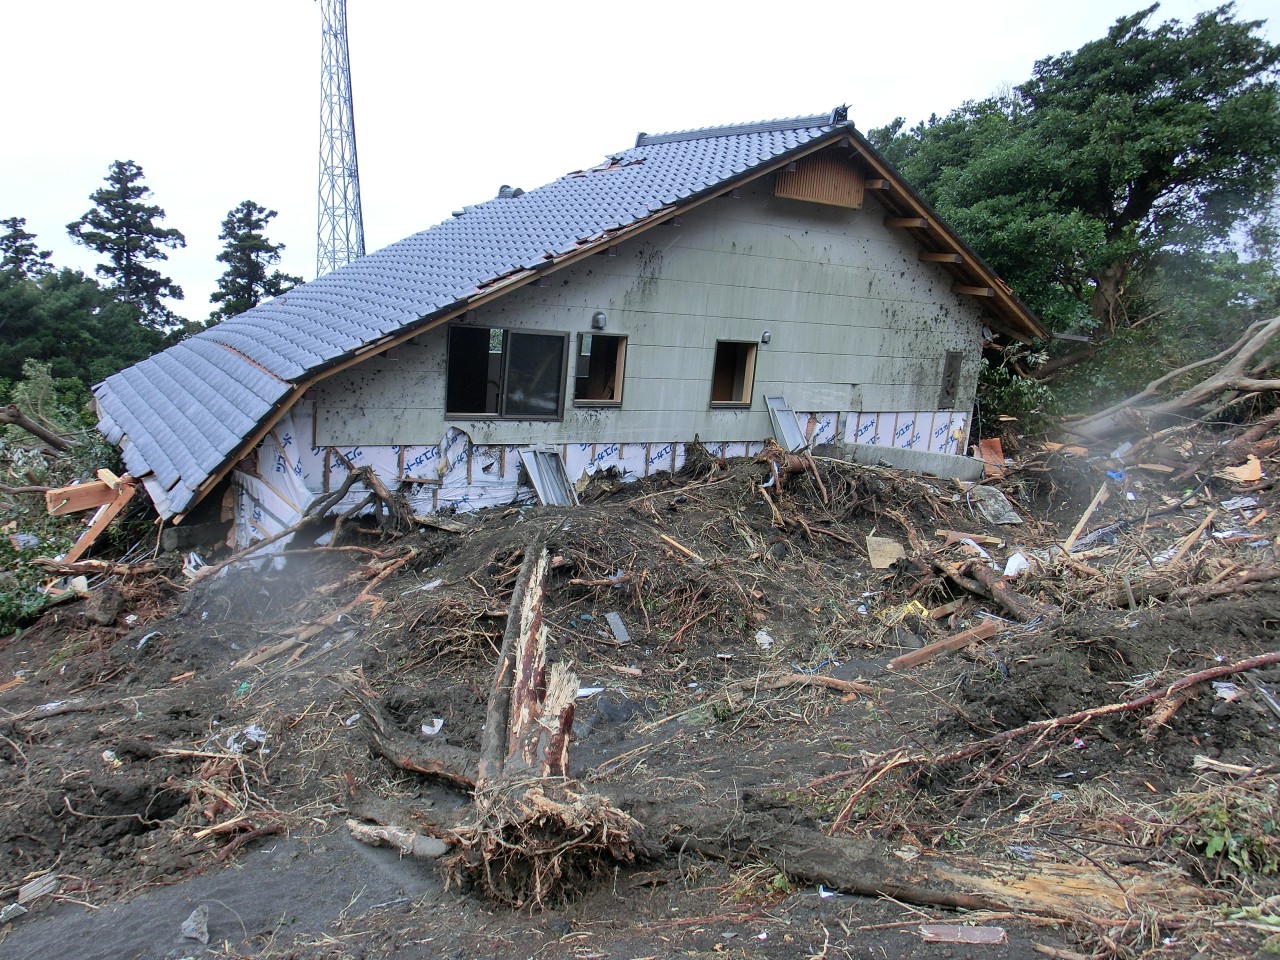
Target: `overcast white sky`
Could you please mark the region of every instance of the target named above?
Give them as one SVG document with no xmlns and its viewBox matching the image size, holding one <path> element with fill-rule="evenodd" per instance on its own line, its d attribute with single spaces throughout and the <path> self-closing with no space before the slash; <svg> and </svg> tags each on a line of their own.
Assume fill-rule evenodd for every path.
<svg viewBox="0 0 1280 960">
<path fill-rule="evenodd" d="M 454 208 L 491 198 L 503 182 L 529 189 L 632 145 L 636 134 L 824 112 L 843 102 L 862 131 L 902 116 L 910 123 L 1027 79 L 1035 59 L 1077 48 L 1144 4 L 1117 0 L 967 0 L 763 4 L 659 0 L 532 3 L 348 0 L 349 40 L 367 249 L 374 250 L 447 218 Z M 184 231 L 189 245 L 161 266 L 187 293 L 177 312 L 203 320 L 218 276 L 219 227 L 228 210 L 247 198 L 280 212 L 268 235 L 287 246 L 281 267 L 308 280 L 314 276 L 319 125 L 320 14 L 315 0 L 44 0 L 6 4 L 0 19 L 0 71 L 5 101 L 0 159 L 0 218 L 21 215 L 57 264 L 92 271 L 96 255 L 69 242 L 64 227 L 87 210 L 113 159 L 136 160 L 171 226 Z M 1155 18 L 1187 20 L 1217 4 L 1205 0 L 1167 0 Z M 1276 11 L 1275 0 L 1238 0 L 1238 17 L 1263 20 Z"/>
</svg>

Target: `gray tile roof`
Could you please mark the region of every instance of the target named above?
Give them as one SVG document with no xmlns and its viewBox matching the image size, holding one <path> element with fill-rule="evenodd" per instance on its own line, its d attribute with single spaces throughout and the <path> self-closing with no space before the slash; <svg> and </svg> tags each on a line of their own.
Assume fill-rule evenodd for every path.
<svg viewBox="0 0 1280 960">
<path fill-rule="evenodd" d="M 195 504 L 206 482 L 218 473 L 291 394 L 295 385 L 384 337 L 410 330 L 433 317 L 456 309 L 487 286 L 510 274 L 543 266 L 609 235 L 734 181 L 788 154 L 853 131 L 841 110 L 831 114 L 636 138 L 638 145 L 590 169 L 572 172 L 539 189 L 467 207 L 452 219 L 389 246 L 201 333 L 100 383 L 95 388 L 102 433 L 121 447 L 130 474 L 151 478 L 147 486 L 164 517 L 182 514 Z"/>
</svg>

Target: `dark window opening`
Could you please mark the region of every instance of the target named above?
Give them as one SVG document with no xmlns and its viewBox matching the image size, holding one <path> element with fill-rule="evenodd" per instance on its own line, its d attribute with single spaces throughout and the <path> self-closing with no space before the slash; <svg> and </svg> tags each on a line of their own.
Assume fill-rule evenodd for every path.
<svg viewBox="0 0 1280 960">
<path fill-rule="evenodd" d="M 713 370 L 711 400 L 712 405 L 733 405 L 750 406 L 756 355 L 756 344 L 748 342 L 719 341 L 716 346 Z"/>
<path fill-rule="evenodd" d="M 448 354 L 446 380 L 446 414 L 531 419 L 558 419 L 562 417 L 567 335 L 518 332 L 509 330 L 455 326 L 449 328 Z"/>
<path fill-rule="evenodd" d="M 955 408 L 959 391 L 961 370 L 964 354 L 959 351 L 947 351 L 944 359 L 938 405 L 938 410 L 950 410 Z"/>
<path fill-rule="evenodd" d="M 574 402 L 583 405 L 620 405 L 622 398 L 623 374 L 625 361 L 626 337 L 596 334 L 580 334 L 575 373 Z"/>
</svg>

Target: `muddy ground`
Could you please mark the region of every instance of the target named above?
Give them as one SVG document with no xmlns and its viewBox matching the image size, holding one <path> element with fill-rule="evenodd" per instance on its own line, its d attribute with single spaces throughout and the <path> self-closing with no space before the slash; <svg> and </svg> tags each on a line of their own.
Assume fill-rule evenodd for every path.
<svg viewBox="0 0 1280 960">
<path fill-rule="evenodd" d="M 763 491 L 768 465 L 693 457 L 686 473 L 630 485 L 596 482 L 579 508 L 517 507 L 459 518 L 459 530 L 342 531 L 335 550 L 296 537 L 282 564 L 236 565 L 190 584 L 173 556 L 165 573 L 96 578 L 91 596 L 51 608 L 33 626 L 0 641 L 0 905 L 15 902 L 23 885 L 56 876 L 56 888 L 0 927 L 0 957 L 368 957 L 826 957 L 1253 956 L 1267 941 L 1280 837 L 1274 817 L 1280 722 L 1265 697 L 1280 690 L 1277 665 L 1195 686 L 1181 695 L 935 765 L 930 759 L 1035 721 L 1132 700 L 1197 672 L 1279 650 L 1280 592 L 1265 581 L 1222 591 L 1276 562 L 1276 530 L 1271 483 L 1179 474 L 1186 464 L 1130 476 L 1083 530 L 1106 534 L 1068 560 L 1050 554 L 1010 584 L 1035 607 L 1027 623 L 940 575 L 931 560 L 959 563 L 981 546 L 998 562 L 1063 540 L 1087 507 L 1108 465 L 1052 455 L 997 480 L 1027 522 L 991 524 L 957 485 L 824 461 Z M 355 689 L 367 684 L 398 730 L 424 743 L 477 751 L 515 574 L 531 537 L 553 557 L 545 596 L 551 659 L 570 663 L 582 684 L 571 754 L 575 777 L 659 833 L 637 858 L 564 892 L 559 903 L 511 909 L 444 882 L 438 864 L 354 842 L 343 824 L 350 817 L 444 832 L 471 808 L 467 793 L 431 777 L 404 772 L 372 750 Z M 927 888 L 944 868 L 995 880 L 1077 871 L 1075 894 L 1097 909 L 1023 896 L 1004 909 L 966 910 L 830 890 L 816 853 L 738 836 L 732 826 L 766 822 L 862 844 Z M 1007 618 L 996 637 L 908 669 L 888 669 L 892 658 L 980 623 L 986 613 Z M 1004 928 L 1000 944 L 927 943 L 922 922 Z M 866 683 L 870 693 L 754 682 L 790 673 Z M 888 570 L 870 567 L 866 535 L 897 539 L 907 555 Z M 182 923 L 199 906 L 208 909 L 208 943 L 182 936 Z M 616 612 L 630 637 L 620 643 L 608 615 Z M 949 529 L 980 539 L 947 545 Z M 1248 494 L 1253 507 L 1220 506 Z"/>
</svg>

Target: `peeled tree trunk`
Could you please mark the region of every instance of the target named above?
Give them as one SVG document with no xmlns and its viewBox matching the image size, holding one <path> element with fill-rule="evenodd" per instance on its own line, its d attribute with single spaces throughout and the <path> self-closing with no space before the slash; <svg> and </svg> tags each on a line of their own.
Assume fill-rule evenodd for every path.
<svg viewBox="0 0 1280 960">
<path fill-rule="evenodd" d="M 1110 333 L 1116 330 L 1123 315 L 1122 301 L 1130 265 L 1127 261 L 1119 261 L 1099 271 L 1095 279 L 1095 285 L 1090 304 L 1090 311 L 1106 332 Z"/>
<path fill-rule="evenodd" d="M 1259 355 L 1280 331 L 1280 316 L 1251 324 L 1237 341 L 1219 354 L 1181 367 L 1151 382 L 1140 392 L 1093 415 L 1065 426 L 1069 431 L 1086 440 L 1102 440 L 1133 429 L 1138 423 L 1155 430 L 1173 418 L 1198 417 L 1242 395 L 1280 390 L 1280 378 L 1268 376 L 1275 361 L 1256 362 Z M 1203 380 L 1171 396 L 1164 395 L 1165 388 L 1195 371 L 1218 365 L 1222 365 Z"/>
</svg>

